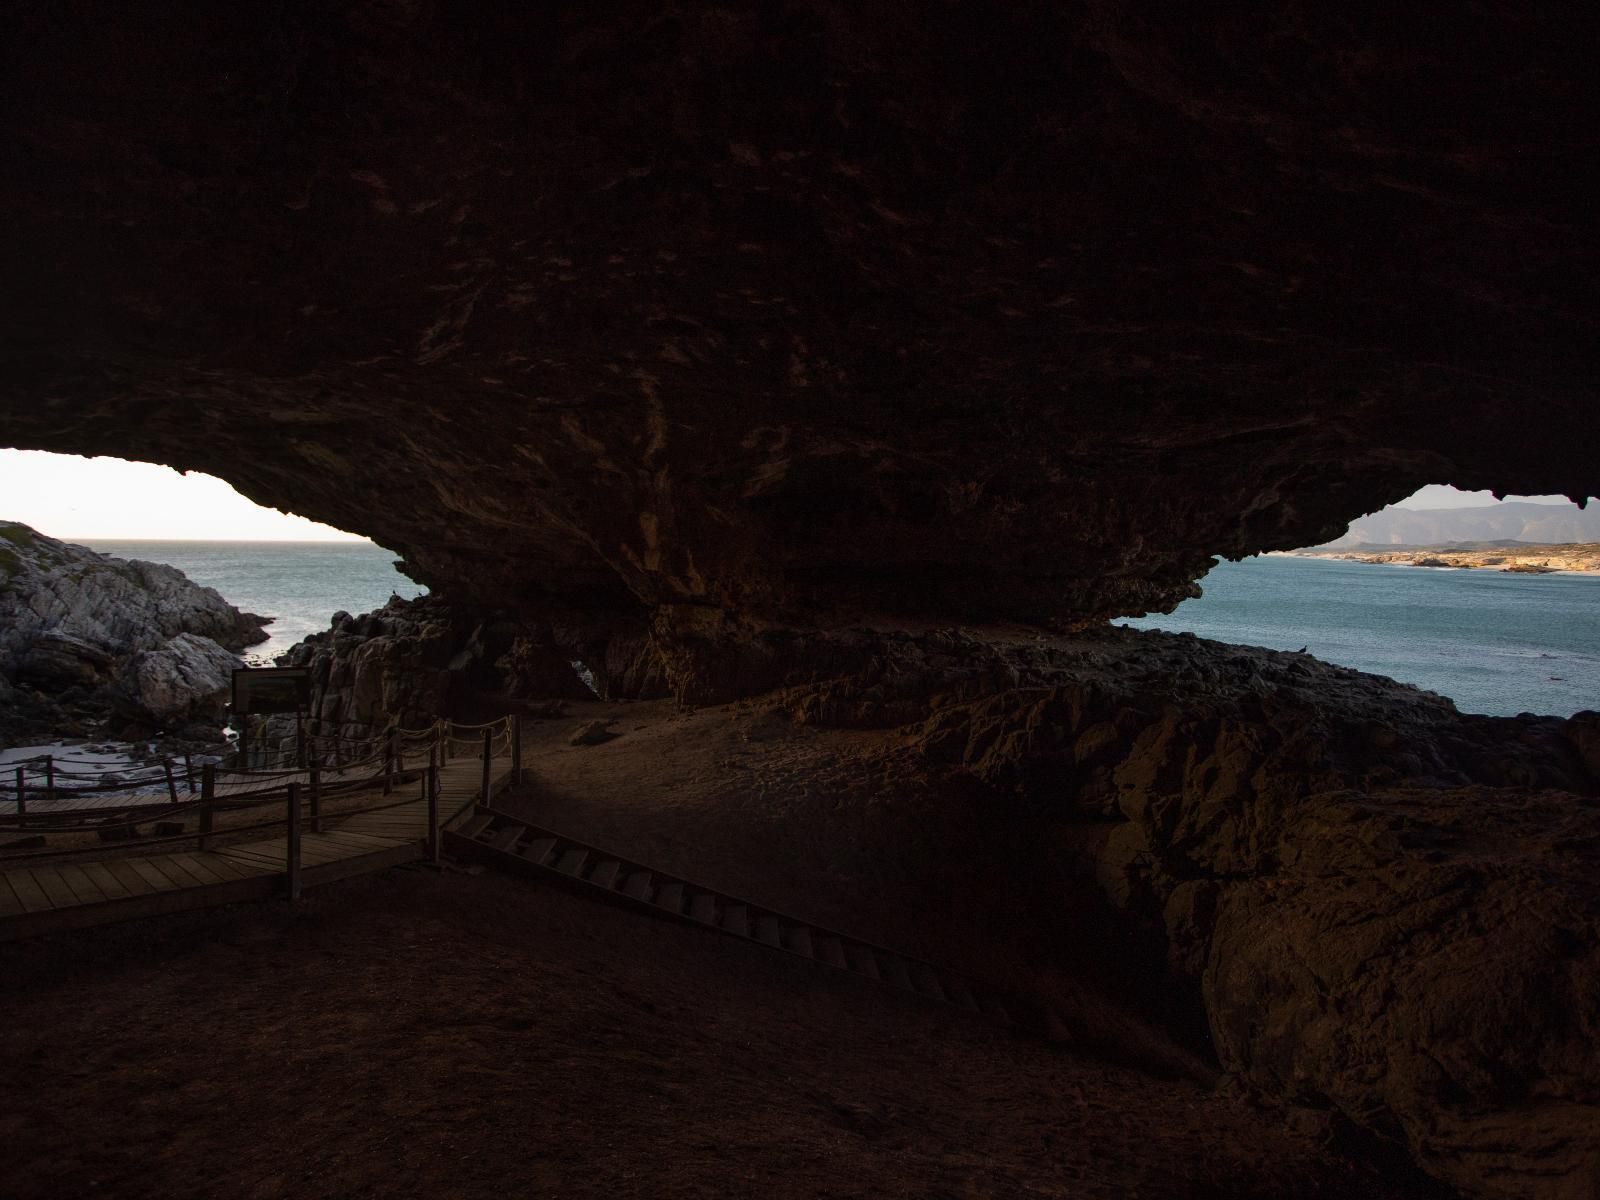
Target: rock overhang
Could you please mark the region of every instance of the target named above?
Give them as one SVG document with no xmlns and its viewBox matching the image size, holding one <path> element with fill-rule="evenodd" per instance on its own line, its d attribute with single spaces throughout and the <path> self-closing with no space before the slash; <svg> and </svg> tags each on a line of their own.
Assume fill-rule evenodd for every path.
<svg viewBox="0 0 1600 1200">
<path fill-rule="evenodd" d="M 116 12 L 80 5 L 23 5 L 8 43 L 8 139 L 18 165 L 0 185 L 7 273 L 2 440 L 17 446 L 144 458 L 223 476 L 251 498 L 367 534 L 398 551 L 421 582 L 483 607 L 602 614 L 701 629 L 712 618 L 823 626 L 876 616 L 1070 625 L 1172 607 L 1217 557 L 1313 543 L 1426 482 L 1583 496 L 1600 490 L 1591 399 L 1600 321 L 1591 287 L 1599 238 L 1572 166 L 1594 151 L 1597 108 L 1568 13 L 1491 3 L 1445 32 L 1373 5 L 1315 17 L 1285 4 L 1242 25 L 1221 14 L 1138 16 L 1104 5 L 944 6 L 907 21 L 900 6 L 797 2 L 753 10 L 615 3 L 555 14 L 492 4 L 458 19 L 446 5 L 288 4 L 269 14 Z"/>
</svg>

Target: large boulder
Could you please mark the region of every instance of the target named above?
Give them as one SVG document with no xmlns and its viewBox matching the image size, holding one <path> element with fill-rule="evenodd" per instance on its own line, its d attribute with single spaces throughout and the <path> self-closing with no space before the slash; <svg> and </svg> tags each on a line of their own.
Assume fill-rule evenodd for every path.
<svg viewBox="0 0 1600 1200">
<path fill-rule="evenodd" d="M 113 717 L 144 732 L 222 718 L 231 669 L 241 664 L 235 652 L 266 639 L 265 618 L 240 612 L 213 589 L 196 585 L 173 566 L 122 560 L 44 536 L 18 522 L 0 522 L 0 699 L 0 732 L 8 736 L 48 734 Z"/>
<path fill-rule="evenodd" d="M 1034 644 L 998 642 L 962 655 L 966 693 L 934 651 L 959 647 L 954 639 L 884 638 L 876 671 L 793 689 L 788 702 L 801 718 L 852 725 L 874 710 L 902 716 L 919 697 L 925 716 L 906 732 L 927 763 L 967 779 L 998 819 L 1033 823 L 1037 858 L 1007 863 L 1011 874 L 1037 878 L 1045 895 L 1061 872 L 1096 883 L 1126 922 L 1118 956 L 1165 964 L 1166 979 L 1145 977 L 1142 992 L 1191 999 L 1220 1067 L 1248 1087 L 1278 1100 L 1323 1107 L 1374 1135 L 1401 1143 L 1430 1171 L 1473 1196 L 1591 1198 L 1600 1193 L 1600 776 L 1593 758 L 1595 713 L 1562 718 L 1465 716 L 1444 698 L 1310 658 L 1171 635 L 1114 631 Z"/>
<path fill-rule="evenodd" d="M 120 670 L 120 694 L 134 717 L 149 717 L 162 726 L 190 724 L 200 719 L 214 719 L 220 724 L 228 697 L 233 670 L 240 665 L 238 657 L 208 638 L 184 632 L 156 648 L 135 654 Z"/>
<path fill-rule="evenodd" d="M 308 668 L 312 684 L 310 733 L 359 739 L 369 737 L 388 726 L 421 727 L 450 711 L 453 700 L 475 692 L 502 691 L 525 698 L 586 694 L 570 663 L 548 645 L 548 630 L 540 637 L 506 621 L 473 617 L 436 596 L 424 596 L 411 600 L 395 597 L 379 610 L 357 616 L 336 612 L 327 631 L 309 636 L 277 659 L 280 664 Z M 288 724 L 282 721 L 277 732 L 288 735 Z"/>
<path fill-rule="evenodd" d="M 444 712 L 450 693 L 449 667 L 462 636 L 450 607 L 433 596 L 408 600 L 396 596 L 381 610 L 353 617 L 344 611 L 333 614 L 329 630 L 304 638 L 276 660 L 281 665 L 307 668 L 312 682 L 309 733 L 350 738 L 365 738 L 395 722 L 408 727 L 428 724 Z"/>
<path fill-rule="evenodd" d="M 1472 1194 L 1539 1200 L 1591 1200 L 1600 1193 L 1600 804 L 1560 793 L 1470 788 L 1315 795 L 1247 871 L 1218 886 L 1203 979 L 1205 1001 L 1220 1060 L 1266 1092 L 1327 1103 L 1370 1129 L 1407 1140 L 1430 1171 Z M 1206 944 L 1199 928 L 1174 939 L 1197 949 Z"/>
</svg>

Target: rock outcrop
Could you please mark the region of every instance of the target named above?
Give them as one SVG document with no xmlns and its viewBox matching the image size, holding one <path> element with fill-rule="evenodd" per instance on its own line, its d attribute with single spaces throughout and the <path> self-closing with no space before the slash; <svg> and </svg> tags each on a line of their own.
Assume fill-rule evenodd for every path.
<svg viewBox="0 0 1600 1200">
<path fill-rule="evenodd" d="M 1314 544 L 1428 482 L 1583 497 L 1600 490 L 1592 437 L 1600 235 L 1573 166 L 1593 153 L 1600 105 L 1588 83 L 1595 15 L 1572 7 L 1489 0 L 1447 27 L 1376 4 L 1142 11 L 1107 4 L 937 5 L 908 22 L 902 4 L 789 0 L 744 9 L 617 0 L 574 8 L 293 0 L 253 12 L 23 0 L 7 19 L 0 256 L 9 266 L 0 341 L 0 416 L 10 445 L 137 457 L 221 475 L 254 499 L 364 533 L 403 554 L 410 576 L 483 612 L 571 608 L 683 639 L 706 633 L 705 611 L 804 628 L 888 617 L 1065 624 L 1172 607 L 1219 556 Z"/>
<path fill-rule="evenodd" d="M 547 631 L 532 631 L 504 619 L 478 619 L 439 597 L 429 595 L 410 600 L 394 597 L 381 609 L 355 617 L 343 612 L 333 614 L 330 630 L 306 638 L 277 659 L 278 664 L 309 668 L 312 684 L 310 733 L 354 739 L 367 738 L 389 727 L 419 728 L 453 712 L 462 699 L 492 692 L 519 699 L 583 698 L 595 695 L 577 674 L 571 660 L 560 657 Z"/>
<path fill-rule="evenodd" d="M 1221 1067 L 1266 1096 L 1329 1108 L 1359 1128 L 1404 1144 L 1428 1170 L 1474 1196 L 1591 1197 L 1600 1176 L 1600 713 L 1564 719 L 1463 717 L 1443 698 L 1301 655 L 1211 643 L 1188 636 L 1119 630 L 1064 639 L 897 634 L 883 639 L 874 666 L 847 677 L 791 688 L 784 701 L 799 720 L 858 727 L 901 723 L 927 763 L 973 781 L 996 819 L 1035 825 L 1039 861 L 1010 867 L 1048 876 L 1066 866 L 1095 881 L 1128 922 L 1123 953 L 1141 941 L 1164 957 L 1172 980 L 1143 983 L 1193 997 Z"/>
<path fill-rule="evenodd" d="M 1587 1200 L 1600 1192 L 1600 802 L 1575 803 L 1571 793 L 1478 788 L 1315 794 L 1227 880 L 1200 879 L 1179 886 L 1166 905 L 1175 946 L 1203 964 L 1203 995 L 1219 1059 L 1265 1093 L 1327 1104 L 1368 1130 L 1405 1140 L 1428 1170 L 1470 1194 L 1543 1200 Z"/>
<path fill-rule="evenodd" d="M 4 736 L 65 733 L 110 722 L 114 734 L 129 726 L 139 734 L 203 724 L 214 738 L 226 703 L 232 670 L 241 664 L 236 652 L 266 639 L 265 618 L 239 612 L 212 589 L 196 585 L 172 566 L 117 559 L 40 535 L 20 522 L 0 522 L 0 715 Z"/>
</svg>

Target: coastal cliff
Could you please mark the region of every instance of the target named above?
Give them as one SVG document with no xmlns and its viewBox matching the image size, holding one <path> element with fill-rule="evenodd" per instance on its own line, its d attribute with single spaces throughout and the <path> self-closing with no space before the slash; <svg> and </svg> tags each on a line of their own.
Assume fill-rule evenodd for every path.
<svg viewBox="0 0 1600 1200">
<path fill-rule="evenodd" d="M 1555 572 L 1600 573 L 1600 543 L 1570 543 L 1548 544 L 1526 543 L 1450 543 L 1445 545 L 1346 549 L 1318 548 L 1292 552 L 1292 556 L 1352 561 L 1371 564 L 1400 565 L 1440 568 L 1496 570 L 1511 573 L 1541 574 Z"/>
<path fill-rule="evenodd" d="M 267 639 L 265 618 L 239 611 L 211 588 L 196 585 L 174 567 L 146 562 L 121 560 L 45 536 L 18 522 L 0 521 L 0 738 L 97 732 L 134 736 L 189 727 L 215 741 L 233 668 L 241 664 L 236 652 Z"/>
</svg>

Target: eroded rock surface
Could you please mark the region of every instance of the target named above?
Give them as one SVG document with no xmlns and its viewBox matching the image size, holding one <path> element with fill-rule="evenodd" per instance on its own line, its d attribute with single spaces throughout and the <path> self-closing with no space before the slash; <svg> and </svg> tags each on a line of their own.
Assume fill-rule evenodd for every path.
<svg viewBox="0 0 1600 1200">
<path fill-rule="evenodd" d="M 572 666 L 550 643 L 548 632 L 528 630 L 504 619 L 481 619 L 434 595 L 413 599 L 393 598 L 381 609 L 357 616 L 341 612 L 333 615 L 330 629 L 303 640 L 277 659 L 278 664 L 309 668 L 312 686 L 310 733 L 362 740 L 393 726 L 417 730 L 448 714 L 465 698 L 492 691 L 510 698 L 593 697 Z"/>
<path fill-rule="evenodd" d="M 1174 937 L 1175 945 L 1199 955 L 1205 945 L 1203 991 L 1220 1059 L 1268 1093 L 1328 1102 L 1369 1129 L 1408 1140 L 1422 1164 L 1472 1194 L 1581 1200 L 1600 1194 L 1600 802 L 1575 803 L 1571 793 L 1478 788 L 1314 795 L 1245 872 L 1231 881 L 1190 885 L 1207 890 L 1200 919 Z M 1195 903 L 1175 893 L 1169 906 Z"/>
<path fill-rule="evenodd" d="M 1182 635 L 1113 631 L 1058 640 L 899 634 L 883 640 L 874 666 L 853 676 L 791 688 L 784 703 L 801 721 L 861 727 L 900 725 L 927 763 L 980 783 L 994 819 L 1035 824 L 1045 858 L 1094 878 L 1136 933 L 1165 952 L 1174 987 L 1188 987 L 1203 1010 L 1219 1064 L 1268 1096 L 1329 1107 L 1365 1130 L 1402 1141 L 1427 1169 L 1475 1196 L 1589 1197 L 1600 1177 L 1600 801 L 1599 714 L 1562 719 L 1465 717 L 1443 698 L 1296 654 L 1217 644 Z"/>
<path fill-rule="evenodd" d="M 9 13 L 3 66 L 8 170 L 0 180 L 0 231 L 8 280 L 0 329 L 0 410 L 11 445 L 146 458 L 221 475 L 253 498 L 366 533 L 403 554 L 413 578 L 489 612 L 564 604 L 697 635 L 691 609 L 826 626 L 884 614 L 1061 622 L 1171 607 L 1219 555 L 1314 544 L 1426 481 L 1581 497 L 1600 489 L 1592 441 L 1598 235 L 1578 168 L 1596 149 L 1592 11 L 1494 0 L 1445 25 L 1383 5 L 1142 12 L 1104 4 L 939 5 L 908 22 L 902 4 L 795 1 L 744 8 L 616 1 L 581 7 L 293 2 L 252 11 L 27 1 Z"/>
<path fill-rule="evenodd" d="M 173 566 L 121 560 L 41 535 L 19 522 L 0 522 L 0 720 L 8 735 L 57 733 L 108 720 L 147 732 L 206 722 L 213 739 L 225 706 L 233 668 L 242 665 L 236 652 L 267 639 L 263 618 L 237 610 L 212 589 L 196 585 Z"/>
</svg>

